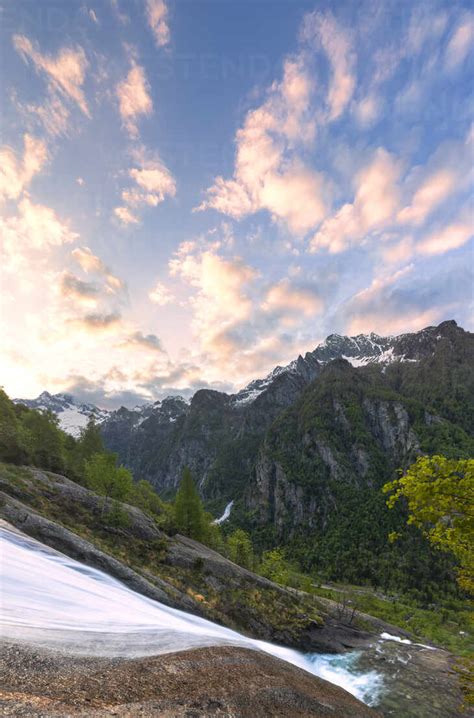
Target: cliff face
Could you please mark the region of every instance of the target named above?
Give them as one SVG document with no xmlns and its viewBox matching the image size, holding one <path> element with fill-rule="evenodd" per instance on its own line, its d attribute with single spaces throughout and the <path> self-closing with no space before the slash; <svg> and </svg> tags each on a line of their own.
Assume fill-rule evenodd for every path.
<svg viewBox="0 0 474 718">
<path fill-rule="evenodd" d="M 338 495 L 345 486 L 349 490 L 378 489 L 399 467 L 411 463 L 420 450 L 422 433 L 416 424 L 418 419 L 400 396 L 383 397 L 387 390 L 380 381 L 381 377 L 363 377 L 346 362 L 340 359 L 324 370 L 316 383 L 305 392 L 294 408 L 284 413 L 270 429 L 260 449 L 255 470 L 255 481 L 247 495 L 248 506 L 256 515 L 259 522 L 273 524 L 278 538 L 292 534 L 304 526 L 323 530 L 326 526 L 328 515 L 338 508 Z M 428 428 L 430 419 L 421 418 Z"/>
</svg>

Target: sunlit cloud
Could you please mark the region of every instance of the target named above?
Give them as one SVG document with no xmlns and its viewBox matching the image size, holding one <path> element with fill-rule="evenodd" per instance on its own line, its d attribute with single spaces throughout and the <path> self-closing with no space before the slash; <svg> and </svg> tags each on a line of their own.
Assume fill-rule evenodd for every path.
<svg viewBox="0 0 474 718">
<path fill-rule="evenodd" d="M 267 102 L 259 108 L 248 113 L 243 127 L 238 131 L 234 178 L 227 180 L 218 176 L 214 184 L 207 192 L 207 199 L 198 207 L 199 211 L 212 208 L 238 219 L 262 209 L 269 211 L 275 220 L 286 222 L 291 230 L 296 233 L 305 232 L 323 218 L 325 211 L 325 202 L 322 175 L 304 166 L 290 147 L 298 135 L 309 140 L 314 136 L 315 126 L 306 116 L 309 105 L 311 85 L 301 62 L 287 61 L 282 82 L 271 87 Z M 285 151 L 289 151 L 291 159 L 286 158 Z"/>
<path fill-rule="evenodd" d="M 379 230 L 391 222 L 399 205 L 399 191 L 398 182 L 401 172 L 400 162 L 383 148 L 379 148 L 375 153 L 370 163 L 358 173 L 354 180 L 355 190 L 354 202 L 343 205 L 332 217 L 326 219 L 310 243 L 310 251 L 315 252 L 325 249 L 332 253 L 338 253 L 344 251 L 352 242 L 363 239 L 367 234 L 375 230 Z"/>
<path fill-rule="evenodd" d="M 452 35 L 446 48 L 445 63 L 448 70 L 453 70 L 465 60 L 474 45 L 474 15 L 469 12 L 457 26 Z"/>
<path fill-rule="evenodd" d="M 126 78 L 118 84 L 116 90 L 119 106 L 119 110 L 122 121 L 124 127 L 132 138 L 137 138 L 139 133 L 137 123 L 141 116 L 151 116 L 153 109 L 153 103 L 150 94 L 150 87 L 146 77 L 144 68 L 138 64 L 132 58 L 132 65 Z"/>
<path fill-rule="evenodd" d="M 45 142 L 26 133 L 23 139 L 24 145 L 22 157 L 18 157 L 17 153 L 9 146 L 4 146 L 0 148 L 0 202 L 9 199 L 16 199 L 30 184 L 34 176 L 38 174 L 47 162 L 49 156 L 47 146 Z"/>
<path fill-rule="evenodd" d="M 128 175 L 135 185 L 122 191 L 121 198 L 124 204 L 114 209 L 114 214 L 124 225 L 137 224 L 140 220 L 136 212 L 141 206 L 147 206 L 156 207 L 168 197 L 174 197 L 176 193 L 176 181 L 170 172 L 165 166 L 158 155 L 148 153 L 144 147 L 134 148 L 132 155 L 135 166 L 128 170 Z"/>
<path fill-rule="evenodd" d="M 124 348 L 128 348 L 130 347 L 135 348 L 137 347 L 149 351 L 162 353 L 164 350 L 160 339 L 154 334 L 144 335 L 141 331 L 136 331 L 130 335 L 123 341 L 120 343 L 120 347 Z"/>
<path fill-rule="evenodd" d="M 119 312 L 104 313 L 96 312 L 91 312 L 82 317 L 71 320 L 71 324 L 88 332 L 96 333 L 97 332 L 107 331 L 111 329 L 115 329 L 121 322 L 121 316 Z"/>
<path fill-rule="evenodd" d="M 449 251 L 460 248 L 468 242 L 474 235 L 474 225 L 472 221 L 463 223 L 461 222 L 454 223 L 438 231 L 436 231 L 426 236 L 417 244 L 416 251 L 421 254 L 432 255 L 443 254 Z"/>
<path fill-rule="evenodd" d="M 125 282 L 113 274 L 107 265 L 97 256 L 93 254 L 89 247 L 76 247 L 71 253 L 72 258 L 74 259 L 84 272 L 99 275 L 104 278 L 107 291 L 113 293 L 121 291 L 125 289 Z"/>
<path fill-rule="evenodd" d="M 146 0 L 146 15 L 149 26 L 154 36 L 157 46 L 160 47 L 167 45 L 170 40 L 170 32 L 168 24 L 168 9 L 164 0 Z"/>
<path fill-rule="evenodd" d="M 270 311 L 276 311 L 285 314 L 291 314 L 296 313 L 298 316 L 313 317 L 318 314 L 323 310 L 324 304 L 321 298 L 315 291 L 308 288 L 292 285 L 289 279 L 284 279 L 271 287 L 268 291 L 263 304 L 263 309 Z"/>
<path fill-rule="evenodd" d="M 114 208 L 114 212 L 115 216 L 119 219 L 122 224 L 127 225 L 134 224 L 138 224 L 139 220 L 137 216 L 130 211 L 128 207 L 122 206 Z"/>
<path fill-rule="evenodd" d="M 331 69 L 331 80 L 327 97 L 328 113 L 328 121 L 334 121 L 341 116 L 353 95 L 356 81 L 354 68 L 355 64 L 355 55 L 348 32 L 342 29 L 331 14 L 315 12 L 305 17 L 303 33 L 305 37 L 312 40 L 316 46 L 321 45 L 328 57 Z"/>
<path fill-rule="evenodd" d="M 62 296 L 70 298 L 88 306 L 95 307 L 97 304 L 97 298 L 99 294 L 99 287 L 93 283 L 84 281 L 73 274 L 67 271 L 62 274 L 60 282 L 60 289 Z"/>
<path fill-rule="evenodd" d="M 41 53 L 36 44 L 23 35 L 13 35 L 14 47 L 26 62 L 31 61 L 37 71 L 45 74 L 50 85 L 62 95 L 74 101 L 80 108 L 85 115 L 90 116 L 89 109 L 85 97 L 83 89 L 88 62 L 83 49 L 79 46 L 72 48 L 64 48 L 60 50 L 56 57 Z"/>
<path fill-rule="evenodd" d="M 148 295 L 151 301 L 159 306 L 164 306 L 171 303 L 174 299 L 173 295 L 162 282 L 157 282 L 153 288 Z"/>
<path fill-rule="evenodd" d="M 28 196 L 19 201 L 17 213 L 0 219 L 0 226 L 2 237 L 2 251 L 4 255 L 5 267 L 13 271 L 32 261 L 34 256 L 38 259 L 43 259 L 48 251 L 54 247 L 74 242 L 80 236 L 72 230 L 68 222 L 59 218 L 52 208 L 33 203 Z"/>
<path fill-rule="evenodd" d="M 456 182 L 457 178 L 454 172 L 446 169 L 442 169 L 428 177 L 416 191 L 411 201 L 411 204 L 400 211 L 398 215 L 398 220 L 403 223 L 412 223 L 417 225 L 423 223 L 429 214 L 444 200 L 452 193 L 456 186 Z"/>
</svg>

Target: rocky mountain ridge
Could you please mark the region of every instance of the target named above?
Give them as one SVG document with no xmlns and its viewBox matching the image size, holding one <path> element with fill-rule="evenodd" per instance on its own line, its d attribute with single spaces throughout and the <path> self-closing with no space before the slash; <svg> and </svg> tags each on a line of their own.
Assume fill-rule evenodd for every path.
<svg viewBox="0 0 474 718">
<path fill-rule="evenodd" d="M 151 422 L 146 431 L 147 438 L 154 427 L 158 432 L 157 440 L 175 432 L 174 424 L 204 404 L 225 406 L 228 412 L 244 412 L 240 420 L 235 423 L 248 428 L 253 422 L 249 406 L 255 405 L 267 415 L 266 427 L 284 409 L 291 405 L 298 397 L 303 389 L 316 378 L 326 364 L 336 359 L 345 359 L 355 367 L 379 364 L 385 366 L 395 362 L 416 362 L 432 354 L 448 329 L 456 326 L 455 322 L 447 321 L 436 327 L 429 327 L 418 332 L 386 337 L 382 337 L 374 333 L 351 337 L 332 334 L 313 351 L 297 358 L 285 366 L 277 366 L 265 378 L 254 380 L 236 394 L 230 395 L 209 390 L 198 390 L 189 403 L 179 396 L 170 396 L 159 401 L 138 406 L 132 409 L 123 408 L 113 411 L 103 409 L 88 403 L 80 403 L 70 394 L 51 394 L 45 391 L 34 400 L 15 399 L 31 408 L 51 411 L 58 415 L 61 428 L 74 436 L 78 435 L 91 416 L 102 425 L 105 439 L 120 456 L 128 461 L 133 453 L 130 443 L 142 445 L 139 435 L 145 422 Z"/>
</svg>

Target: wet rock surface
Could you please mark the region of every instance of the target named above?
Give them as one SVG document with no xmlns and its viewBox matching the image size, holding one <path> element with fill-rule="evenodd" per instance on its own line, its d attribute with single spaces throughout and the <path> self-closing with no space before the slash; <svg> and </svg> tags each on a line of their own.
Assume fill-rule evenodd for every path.
<svg viewBox="0 0 474 718">
<path fill-rule="evenodd" d="M 200 649 L 162 656 L 132 660 L 95 658 L 76 658 L 51 651 L 40 651 L 7 643 L 2 649 L 1 668 L 3 679 L 0 695 L 0 715 L 34 718 L 50 718 L 120 716 L 159 716 L 163 718 L 222 716 L 235 718 L 292 717 L 317 716 L 321 718 L 375 718 L 381 714 L 365 705 L 342 689 L 272 657 L 247 649 L 225 647 Z"/>
</svg>

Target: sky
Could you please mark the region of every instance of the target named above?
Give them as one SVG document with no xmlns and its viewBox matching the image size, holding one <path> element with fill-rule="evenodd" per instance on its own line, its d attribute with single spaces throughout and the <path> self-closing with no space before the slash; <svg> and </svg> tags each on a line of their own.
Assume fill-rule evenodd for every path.
<svg viewBox="0 0 474 718">
<path fill-rule="evenodd" d="M 473 92 L 474 15 L 468 2 L 349 0 L 309 2 L 294 0 L 20 0 L 1 2 L 0 234 L 1 238 L 0 382 L 12 397 L 31 398 L 43 391 L 68 392 L 104 407 L 131 406 L 177 393 L 187 396 L 204 387 L 231 392 L 313 348 L 329 334 L 401 334 L 454 318 L 464 328 L 473 330 Z"/>
</svg>

